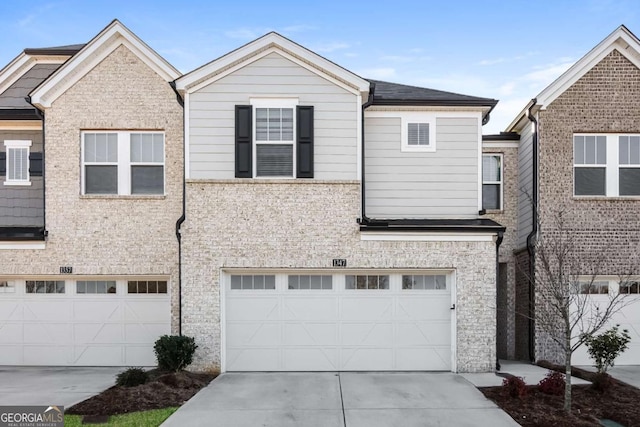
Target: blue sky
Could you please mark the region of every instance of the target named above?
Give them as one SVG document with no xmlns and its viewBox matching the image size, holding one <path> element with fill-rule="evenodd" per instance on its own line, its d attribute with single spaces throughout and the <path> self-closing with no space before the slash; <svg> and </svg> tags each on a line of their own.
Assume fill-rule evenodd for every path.
<svg viewBox="0 0 640 427">
<path fill-rule="evenodd" d="M 492 98 L 501 100 L 483 133 L 494 133 L 502 130 L 530 99 L 621 24 L 640 35 L 640 6 L 636 0 L 528 1 L 515 0 L 505 1 L 381 1 L 333 0 L 296 2 L 208 1 L 87 1 L 61 0 L 46 1 L 2 0 L 0 4 L 0 67 L 5 65 L 26 47 L 42 47 L 86 42 L 116 17 L 184 73 L 270 31 L 275 30 L 361 76 Z"/>
</svg>

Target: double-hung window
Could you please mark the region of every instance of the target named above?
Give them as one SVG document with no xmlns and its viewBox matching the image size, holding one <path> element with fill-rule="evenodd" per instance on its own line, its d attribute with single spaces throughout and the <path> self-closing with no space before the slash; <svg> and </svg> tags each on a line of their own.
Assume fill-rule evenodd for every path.
<svg viewBox="0 0 640 427">
<path fill-rule="evenodd" d="M 268 100 L 262 99 L 251 101 L 254 108 L 254 177 L 293 177 L 295 168 L 295 128 L 294 115 L 297 102 L 293 100 Z"/>
<path fill-rule="evenodd" d="M 6 177 L 4 185 L 31 185 L 29 170 L 29 153 L 32 142 L 29 140 L 5 140 L 4 144 L 6 151 Z"/>
<path fill-rule="evenodd" d="M 501 154 L 485 154 L 483 157 L 483 161 L 482 170 L 483 178 L 482 193 L 483 209 L 490 210 L 501 210 L 503 201 L 503 169 L 502 160 L 503 158 Z"/>
<path fill-rule="evenodd" d="M 609 197 L 640 196 L 640 135 L 616 134 L 593 135 L 589 134 L 576 134 L 573 139 L 574 149 L 574 196 L 604 196 Z"/>
<path fill-rule="evenodd" d="M 164 134 L 160 132 L 92 132 L 88 131 L 82 133 L 82 169 L 83 194 L 144 195 L 164 195 Z"/>
</svg>

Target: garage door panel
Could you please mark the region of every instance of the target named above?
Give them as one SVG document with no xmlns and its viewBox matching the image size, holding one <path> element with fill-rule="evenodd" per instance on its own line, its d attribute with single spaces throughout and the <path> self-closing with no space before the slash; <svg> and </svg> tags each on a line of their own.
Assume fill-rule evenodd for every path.
<svg viewBox="0 0 640 427">
<path fill-rule="evenodd" d="M 450 325 L 447 321 L 424 322 L 398 323 L 396 330 L 396 341 L 397 345 L 402 346 L 416 345 L 417 346 L 423 345 L 450 346 L 450 333 L 449 329 Z"/>
<path fill-rule="evenodd" d="M 124 311 L 124 322 L 166 322 L 167 318 L 166 313 L 170 313 L 170 306 L 168 297 L 163 299 L 142 300 L 138 300 L 139 296 L 136 296 L 134 300 L 129 299 L 125 300 Z"/>
<path fill-rule="evenodd" d="M 33 297 L 28 294 L 27 299 L 24 303 L 24 321 L 71 321 L 73 318 L 73 309 L 71 301 L 56 296 L 50 300 L 36 300 L 38 301 L 28 300 Z"/>
<path fill-rule="evenodd" d="M 389 345 L 393 340 L 393 325 L 390 323 L 346 323 L 342 325 L 342 337 L 341 344 L 348 346 L 356 346 L 360 345 L 365 346 L 380 346 Z"/>
<path fill-rule="evenodd" d="M 335 319 L 338 311 L 335 297 L 331 298 L 316 296 L 311 297 L 307 296 L 306 298 L 302 297 L 288 296 L 283 299 L 284 310 L 282 314 L 282 319 L 286 321 L 291 320 L 313 320 L 318 321 Z"/>
<path fill-rule="evenodd" d="M 412 297 L 402 297 L 398 299 L 397 318 L 401 320 L 422 320 L 427 321 L 431 320 L 448 319 L 450 316 L 450 297 L 448 294 L 431 297 L 423 297 L 415 295 Z"/>
<path fill-rule="evenodd" d="M 339 370 L 339 352 L 337 348 L 297 348 L 293 349 L 287 348 L 283 348 L 283 355 L 284 365 L 288 370 L 295 371 L 334 371 Z"/>
<path fill-rule="evenodd" d="M 422 349 L 416 348 L 398 349 L 396 356 L 396 363 L 399 370 L 450 370 L 451 353 L 450 348 L 444 347 L 439 348 L 426 348 Z"/>
<path fill-rule="evenodd" d="M 2 351 L 0 351 L 0 365 L 19 365 L 23 364 L 23 347 L 20 343 L 20 345 L 2 345 Z M 0 342 L 5 342 L 2 335 L 0 335 Z M 10 344 L 13 341 L 9 341 Z"/>
<path fill-rule="evenodd" d="M 312 345 L 336 346 L 338 342 L 338 328 L 336 323 L 285 323 L 284 330 L 283 345 L 299 345 L 301 346 Z"/>
<path fill-rule="evenodd" d="M 73 359 L 73 346 L 31 345 L 25 345 L 23 352 L 24 356 L 22 364 L 43 366 L 50 365 L 68 365 Z"/>
<path fill-rule="evenodd" d="M 124 341 L 122 324 L 93 323 L 91 324 L 78 324 L 74 325 L 74 335 L 76 343 L 108 343 L 112 342 L 121 343 Z"/>
<path fill-rule="evenodd" d="M 272 346 L 280 342 L 280 325 L 275 323 L 256 323 L 233 323 L 227 325 L 227 343 L 231 346 L 241 346 L 245 345 L 252 346 Z"/>
<path fill-rule="evenodd" d="M 130 345 L 124 348 L 125 356 L 125 366 L 153 366 L 157 364 L 157 362 L 153 348 L 147 345 L 143 346 L 132 346 Z"/>
<path fill-rule="evenodd" d="M 20 302 L 16 301 L 8 301 L 0 299 L 0 324 L 4 321 L 18 321 L 23 319 L 23 308 Z"/>
<path fill-rule="evenodd" d="M 139 323 L 135 324 L 124 324 L 124 343 L 129 344 L 154 344 L 157 339 L 162 335 L 167 334 L 167 329 L 165 324 L 151 323 Z"/>
<path fill-rule="evenodd" d="M 226 316 L 228 321 L 269 320 L 279 320 L 279 299 L 276 297 L 265 298 L 246 295 L 245 298 L 237 297 L 236 298 L 230 297 L 227 301 L 227 307 Z"/>
<path fill-rule="evenodd" d="M 390 295 L 371 297 L 367 298 L 364 294 L 361 298 L 353 297 L 344 297 L 342 301 L 341 318 L 346 321 L 361 320 L 377 321 L 378 320 L 391 320 L 393 317 L 393 302 Z"/>
<path fill-rule="evenodd" d="M 74 319 L 81 322 L 86 321 L 90 322 L 114 320 L 119 322 L 122 318 L 122 309 L 120 305 L 117 301 L 109 300 L 98 301 L 84 300 L 77 300 L 73 302 Z"/>
<path fill-rule="evenodd" d="M 341 365 L 343 370 L 352 371 L 365 371 L 369 370 L 373 371 L 378 370 L 395 370 L 393 362 L 393 350 L 390 348 L 344 348 L 342 352 L 342 361 Z"/>
<path fill-rule="evenodd" d="M 257 371 L 275 371 L 282 370 L 279 364 L 280 358 L 280 349 L 274 348 L 269 349 L 261 348 L 250 348 L 238 349 L 230 348 L 227 353 L 228 361 L 228 370 Z"/>
<path fill-rule="evenodd" d="M 24 323 L 24 329 L 23 342 L 27 344 L 47 344 L 58 345 L 71 342 L 72 336 L 72 328 L 70 324 L 66 323 L 44 323 Z"/>
<path fill-rule="evenodd" d="M 123 358 L 123 347 L 119 345 L 97 345 L 75 346 L 75 353 L 74 364 L 84 366 L 122 366 L 126 364 Z"/>
</svg>

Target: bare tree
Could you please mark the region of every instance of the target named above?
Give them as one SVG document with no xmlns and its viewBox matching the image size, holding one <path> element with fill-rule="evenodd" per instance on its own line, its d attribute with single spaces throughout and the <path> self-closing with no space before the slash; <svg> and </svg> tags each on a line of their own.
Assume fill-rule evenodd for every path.
<svg viewBox="0 0 640 427">
<path fill-rule="evenodd" d="M 565 225 L 565 212 L 559 210 L 546 218 L 544 231 L 539 233 L 535 243 L 535 280 L 536 296 L 534 317 L 537 329 L 555 344 L 564 360 L 565 375 L 564 411 L 571 412 L 571 363 L 573 353 L 586 342 L 587 338 L 595 334 L 609 323 L 615 313 L 628 304 L 625 294 L 616 289 L 609 289 L 608 282 L 600 282 L 596 279 L 603 271 L 606 251 L 601 251 L 587 259 L 575 240 L 575 233 Z M 632 263 L 628 270 L 618 277 L 618 285 L 623 288 L 629 284 L 633 278 Z"/>
</svg>

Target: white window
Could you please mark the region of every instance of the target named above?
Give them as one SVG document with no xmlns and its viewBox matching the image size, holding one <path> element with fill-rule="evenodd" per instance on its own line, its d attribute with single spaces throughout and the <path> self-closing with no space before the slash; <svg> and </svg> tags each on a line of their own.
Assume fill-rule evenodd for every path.
<svg viewBox="0 0 640 427">
<path fill-rule="evenodd" d="M 116 294 L 116 281 L 76 281 L 76 294 Z"/>
<path fill-rule="evenodd" d="M 488 210 L 503 210 L 503 169 L 502 160 L 503 158 L 501 154 L 484 154 L 483 159 L 482 172 L 483 176 L 482 195 L 482 208 Z"/>
<path fill-rule="evenodd" d="M 29 152 L 32 142 L 28 140 L 5 140 L 4 143 L 6 151 L 6 179 L 3 185 L 31 185 L 29 173 Z"/>
<path fill-rule="evenodd" d="M 231 290 L 275 290 L 275 275 L 231 275 Z"/>
<path fill-rule="evenodd" d="M 640 135 L 605 134 L 607 135 L 577 134 L 574 138 L 574 196 L 604 196 L 608 197 L 631 196 L 640 196 Z"/>
<path fill-rule="evenodd" d="M 441 274 L 437 275 L 433 274 L 434 275 L 402 275 L 402 290 L 446 290 L 447 286 L 446 275 Z"/>
<path fill-rule="evenodd" d="M 167 281 L 128 281 L 128 294 L 166 294 L 168 290 L 167 285 Z"/>
<path fill-rule="evenodd" d="M 65 294 L 65 281 L 39 280 L 36 281 L 28 280 L 26 282 L 26 293 L 51 294 Z"/>
<path fill-rule="evenodd" d="M 365 289 L 374 290 L 372 289 L 389 290 L 389 275 L 347 275 L 345 278 L 345 288 L 348 289 L 367 290 Z"/>
<path fill-rule="evenodd" d="M 5 280 L 0 279 L 0 293 L 13 293 L 15 292 L 15 288 L 12 282 Z"/>
<path fill-rule="evenodd" d="M 280 177 L 293 178 L 295 169 L 295 113 L 298 99 L 251 99 L 251 103 L 254 109 L 253 115 L 254 119 L 254 134 L 253 154 L 254 176 L 266 178 Z"/>
<path fill-rule="evenodd" d="M 331 290 L 333 285 L 332 282 L 332 275 L 288 275 L 288 289 L 293 290 L 299 290 L 297 289 L 306 290 L 321 290 L 319 289 L 327 290 Z"/>
<path fill-rule="evenodd" d="M 432 152 L 436 150 L 435 129 L 435 116 L 430 113 L 407 113 L 401 117 L 401 151 L 414 152 Z"/>
<path fill-rule="evenodd" d="M 83 167 L 82 182 L 83 194 L 148 195 L 164 195 L 164 134 L 159 132 L 82 132 L 82 155 Z"/>
</svg>

